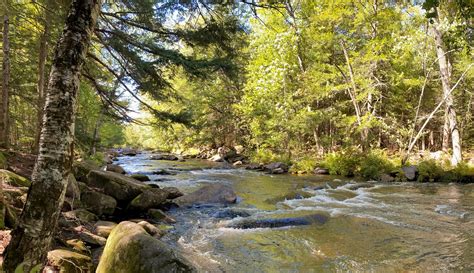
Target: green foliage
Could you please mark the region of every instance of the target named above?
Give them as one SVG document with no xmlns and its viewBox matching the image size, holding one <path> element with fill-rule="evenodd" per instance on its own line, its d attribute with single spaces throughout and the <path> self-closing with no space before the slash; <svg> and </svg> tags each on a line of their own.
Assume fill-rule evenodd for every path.
<svg viewBox="0 0 474 273">
<path fill-rule="evenodd" d="M 426 160 L 419 162 L 417 166 L 418 170 L 418 179 L 416 179 L 420 182 L 430 182 L 439 181 L 443 176 L 445 172 L 442 166 L 436 160 L 432 159 L 428 160 Z"/>
<path fill-rule="evenodd" d="M 317 162 L 314 158 L 308 157 L 304 157 L 300 159 L 295 161 L 291 167 L 290 170 L 290 172 L 296 173 L 300 172 L 307 173 L 312 173 L 317 166 Z"/>
<path fill-rule="evenodd" d="M 379 179 L 382 174 L 387 174 L 394 170 L 395 166 L 388 158 L 386 154 L 383 150 L 371 150 L 368 154 L 362 157 L 360 161 L 360 165 L 359 174 L 363 177 L 369 179 Z"/>
<path fill-rule="evenodd" d="M 350 176 L 354 176 L 359 171 L 359 167 L 361 158 L 361 152 L 355 149 L 349 148 L 337 152 L 329 153 L 324 159 L 322 165 L 329 169 L 330 174 L 335 175 Z"/>
<path fill-rule="evenodd" d="M 104 165 L 105 160 L 105 156 L 104 153 L 100 152 L 96 152 L 94 155 L 88 156 L 87 155 L 86 160 L 89 160 L 93 162 L 98 166 L 100 166 Z"/>
<path fill-rule="evenodd" d="M 265 164 L 273 162 L 283 162 L 289 164 L 290 162 L 289 158 L 283 155 L 275 153 L 269 149 L 261 148 L 260 148 L 251 154 L 250 158 L 252 162 L 256 162 Z"/>
<path fill-rule="evenodd" d="M 442 180 L 448 182 L 454 182 L 452 181 L 463 183 L 473 183 L 474 181 L 474 167 L 463 162 L 459 164 L 454 168 L 446 172 L 443 177 Z"/>
</svg>

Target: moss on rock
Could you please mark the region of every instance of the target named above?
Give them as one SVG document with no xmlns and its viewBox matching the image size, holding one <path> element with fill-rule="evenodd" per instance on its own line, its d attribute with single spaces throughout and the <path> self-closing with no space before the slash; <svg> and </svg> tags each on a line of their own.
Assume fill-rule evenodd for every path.
<svg viewBox="0 0 474 273">
<path fill-rule="evenodd" d="M 17 187 L 29 187 L 32 183 L 26 178 L 7 170 L 1 169 L 0 170 L 0 182 L 8 184 Z"/>
<path fill-rule="evenodd" d="M 168 272 L 196 272 L 195 268 L 183 257 L 162 242 L 148 234 L 143 227 L 133 222 L 125 221 L 116 226 L 112 231 L 108 239 L 97 269 L 96 273 L 106 273 L 110 272 L 123 273 L 145 273 Z"/>
</svg>

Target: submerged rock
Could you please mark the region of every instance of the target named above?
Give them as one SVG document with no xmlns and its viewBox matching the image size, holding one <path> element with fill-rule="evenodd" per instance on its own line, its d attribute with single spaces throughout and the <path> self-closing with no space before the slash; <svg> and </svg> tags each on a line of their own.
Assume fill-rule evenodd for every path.
<svg viewBox="0 0 474 273">
<path fill-rule="evenodd" d="M 173 161 L 177 161 L 181 159 L 177 156 L 172 154 L 159 154 L 157 155 L 153 155 L 148 159 L 153 160 L 162 160 Z"/>
<path fill-rule="evenodd" d="M 329 216 L 322 214 L 316 214 L 312 215 L 299 217 L 277 218 L 273 219 L 245 219 L 241 221 L 228 225 L 227 227 L 241 229 L 267 228 L 274 228 L 290 226 L 296 226 L 318 224 L 325 224 L 329 220 Z"/>
<path fill-rule="evenodd" d="M 145 273 L 168 272 L 197 272 L 191 263 L 164 243 L 150 235 L 141 225 L 131 222 L 126 221 L 121 223 L 114 228 L 108 239 L 96 272 L 99 273 L 120 272 L 125 273 Z"/>
<path fill-rule="evenodd" d="M 228 209 L 224 210 L 218 211 L 214 213 L 213 212 L 211 216 L 217 218 L 229 218 L 231 219 L 239 217 L 249 217 L 251 214 L 248 212 L 244 210 L 231 209 Z"/>
<path fill-rule="evenodd" d="M 150 179 L 147 175 L 141 174 L 134 174 L 130 175 L 130 177 L 139 181 L 146 182 L 146 181 L 150 181 Z"/>
<path fill-rule="evenodd" d="M 162 170 L 153 171 L 152 173 L 155 175 L 174 175 L 178 174 L 176 172 L 172 172 L 165 169 L 160 169 Z"/>
<path fill-rule="evenodd" d="M 231 186 L 222 184 L 210 184 L 187 195 L 182 196 L 175 199 L 176 203 L 181 206 L 183 205 L 204 204 L 212 204 L 216 203 L 221 204 L 231 204 L 237 202 L 237 197 Z"/>
<path fill-rule="evenodd" d="M 172 218 L 159 209 L 149 209 L 148 212 L 148 216 L 154 219 L 162 221 L 170 224 L 175 223 L 176 223 L 176 220 Z"/>
</svg>

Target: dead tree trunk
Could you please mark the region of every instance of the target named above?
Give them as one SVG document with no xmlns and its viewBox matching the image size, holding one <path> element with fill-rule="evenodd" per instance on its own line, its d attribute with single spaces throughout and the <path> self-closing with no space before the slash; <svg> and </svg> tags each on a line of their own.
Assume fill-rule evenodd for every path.
<svg viewBox="0 0 474 273">
<path fill-rule="evenodd" d="M 2 78 L 2 92 L 0 108 L 0 147 L 8 148 L 9 144 L 9 92 L 10 70 L 10 56 L 9 33 L 9 17 L 6 13 L 3 18 L 3 62 L 2 69 L 3 67 Z"/>
<path fill-rule="evenodd" d="M 41 133 L 38 158 L 32 176 L 32 185 L 17 227 L 12 231 L 12 239 L 6 250 L 4 265 L 4 270 L 9 273 L 14 272 L 16 267 L 22 263 L 25 265 L 25 272 L 30 272 L 31 268 L 43 264 L 50 246 L 64 199 L 70 165 L 70 148 L 73 141 L 75 110 L 76 99 L 79 85 L 80 70 L 84 62 L 91 36 L 99 10 L 100 0 L 75 0 L 72 4 L 66 23 L 65 29 L 57 45 L 50 76 L 43 119 L 43 127 Z"/>
<path fill-rule="evenodd" d="M 445 117 L 445 124 L 443 130 L 443 149 L 445 149 L 445 142 L 450 135 L 452 146 L 452 157 L 451 161 L 452 165 L 458 165 L 462 160 L 461 141 L 459 131 L 457 124 L 456 113 L 453 103 L 453 97 L 450 91 L 451 87 L 450 83 L 451 73 L 450 64 L 444 44 L 442 34 L 439 28 L 439 20 L 437 20 L 432 29 L 435 40 L 436 51 L 438 59 L 439 69 L 442 83 L 443 95 L 445 98 L 445 110 L 446 108 Z"/>
</svg>

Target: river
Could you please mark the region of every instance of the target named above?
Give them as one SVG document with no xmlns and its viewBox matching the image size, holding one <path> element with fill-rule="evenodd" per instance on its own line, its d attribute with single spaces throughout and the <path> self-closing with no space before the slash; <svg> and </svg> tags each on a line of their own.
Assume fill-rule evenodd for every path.
<svg viewBox="0 0 474 273">
<path fill-rule="evenodd" d="M 218 163 L 196 160 L 181 162 L 149 160 L 150 154 L 140 154 L 134 157 L 120 157 L 118 162 L 127 172 L 148 174 L 154 183 L 160 186 L 175 186 L 186 194 L 210 183 L 225 183 L 231 186 L 238 196 L 238 203 L 229 207 L 217 206 L 207 206 L 173 209 L 168 213 L 178 221 L 163 240 L 175 246 L 203 272 L 404 272 L 408 271 L 429 272 L 437 271 L 474 272 L 474 185 L 430 183 L 390 183 L 386 184 L 351 180 L 339 177 L 311 175 L 306 176 L 272 175 L 241 169 L 229 169 Z M 242 220 L 244 216 L 250 219 L 260 219 L 304 216 L 313 214 L 329 215 L 328 222 L 309 225 L 274 228 L 236 229 L 227 226 Z M 160 168 L 170 170 L 174 175 L 149 175 Z M 236 218 L 225 217 L 229 211 L 240 213 Z"/>
</svg>

